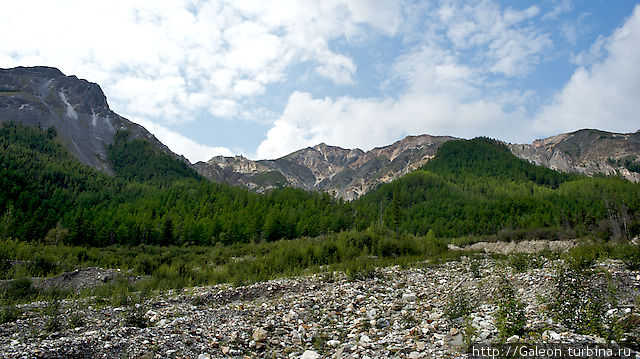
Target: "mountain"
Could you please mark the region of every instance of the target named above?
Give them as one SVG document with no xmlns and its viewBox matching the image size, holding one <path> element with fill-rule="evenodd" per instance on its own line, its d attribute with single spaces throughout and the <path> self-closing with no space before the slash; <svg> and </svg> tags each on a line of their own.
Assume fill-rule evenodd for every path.
<svg viewBox="0 0 640 359">
<path fill-rule="evenodd" d="M 252 161 L 241 156 L 231 157 L 216 156 L 207 162 L 197 162 L 194 167 L 200 174 L 215 181 L 244 186 L 259 192 L 283 186 L 290 186 L 311 190 L 325 191 L 337 197 L 347 200 L 355 200 L 380 184 L 390 182 L 422 166 L 434 156 L 442 144 L 456 137 L 421 135 L 407 137 L 390 145 L 365 152 L 359 149 L 348 149 L 322 144 L 300 150 L 279 159 Z M 633 182 L 640 182 L 640 132 L 625 134 L 586 129 L 535 141 L 531 144 L 506 144 L 513 154 L 532 163 L 566 173 L 581 173 L 590 176 L 599 175 L 619 175 Z"/>
<path fill-rule="evenodd" d="M 207 162 L 199 162 L 195 164 L 196 170 L 202 175 L 213 180 L 242 185 L 260 192 L 277 187 L 290 186 L 311 190 L 325 191 L 337 197 L 347 200 L 353 200 L 368 192 L 379 184 L 392 181 L 420 167 L 433 157 L 442 143 L 455 139 L 454 137 L 421 135 L 419 136 L 409 136 L 388 146 L 373 149 L 366 152 L 359 149 L 348 149 L 322 144 L 297 151 L 279 159 L 252 161 L 241 156 L 231 157 L 216 156 Z"/>
<path fill-rule="evenodd" d="M 613 133 L 591 129 L 585 129 L 574 132 L 563 134 L 535 141 L 531 144 L 510 144 L 509 147 L 512 153 L 519 157 L 539 165 L 563 172 L 575 172 L 593 176 L 598 174 L 609 175 L 619 175 L 633 182 L 640 182 L 640 132 L 623 134 L 619 133 Z"/>
<path fill-rule="evenodd" d="M 9 69 L 0 69 L 0 123 L 15 122 L 28 126 L 39 126 L 45 129 L 54 127 L 67 150 L 82 163 L 109 174 L 114 174 L 113 166 L 108 157 L 108 147 L 115 142 L 115 136 L 118 131 L 125 131 L 129 133 L 128 141 L 142 139 L 149 143 L 157 152 L 166 154 L 188 164 L 187 160 L 173 153 L 144 128 L 115 113 L 109 108 L 106 97 L 98 85 L 73 76 L 65 76 L 59 69 L 48 67 L 17 67 Z"/>
</svg>

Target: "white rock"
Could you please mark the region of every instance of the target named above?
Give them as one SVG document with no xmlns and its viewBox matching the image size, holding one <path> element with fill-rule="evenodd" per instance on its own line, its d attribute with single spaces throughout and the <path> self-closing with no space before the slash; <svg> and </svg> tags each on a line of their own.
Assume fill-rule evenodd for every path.
<svg viewBox="0 0 640 359">
<path fill-rule="evenodd" d="M 553 331 L 549 331 L 549 337 L 553 340 L 557 340 L 555 341 L 561 340 L 561 335 Z"/>
<path fill-rule="evenodd" d="M 417 297 L 415 293 L 407 292 L 409 293 L 403 293 L 402 298 L 403 300 L 408 301 L 416 301 L 417 299 Z"/>
<path fill-rule="evenodd" d="M 198 357 L 198 359 L 209 359 L 211 358 L 209 354 L 207 353 L 201 353 Z"/>
<path fill-rule="evenodd" d="M 253 333 L 252 338 L 255 342 L 260 342 L 265 340 L 267 336 L 267 332 L 265 329 L 261 328 L 256 328 Z"/>
<path fill-rule="evenodd" d="M 414 351 L 410 353 L 409 356 L 410 359 L 417 359 L 421 356 L 420 355 L 418 352 Z"/>
<path fill-rule="evenodd" d="M 298 358 L 303 359 L 316 359 L 320 358 L 320 355 L 314 351 L 310 350 L 307 350 Z"/>
<path fill-rule="evenodd" d="M 327 345 L 331 346 L 329 347 L 334 347 L 334 348 L 339 346 L 341 342 L 338 340 L 329 340 L 328 342 L 327 340 Z"/>
</svg>

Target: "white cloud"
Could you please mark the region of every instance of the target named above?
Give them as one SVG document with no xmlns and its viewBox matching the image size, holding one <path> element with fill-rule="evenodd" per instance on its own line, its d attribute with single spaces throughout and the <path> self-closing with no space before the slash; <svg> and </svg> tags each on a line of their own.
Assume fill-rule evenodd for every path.
<svg viewBox="0 0 640 359">
<path fill-rule="evenodd" d="M 200 144 L 180 134 L 167 128 L 142 118 L 136 118 L 135 122 L 140 124 L 175 153 L 185 156 L 190 162 L 194 163 L 200 161 L 207 161 L 213 157 L 218 155 L 227 156 L 234 156 L 233 152 L 227 148 L 223 147 L 213 147 Z"/>
<path fill-rule="evenodd" d="M 482 61 L 485 69 L 493 73 L 511 77 L 517 77 L 527 74 L 539 63 L 544 52 L 552 47 L 553 43 L 548 33 L 543 33 L 532 25 L 522 24 L 526 20 L 534 18 L 540 14 L 540 10 L 536 5 L 523 10 L 516 10 L 509 8 L 502 10 L 497 3 L 489 1 L 480 1 L 469 3 L 445 5 L 433 14 L 435 21 L 433 27 L 434 33 L 444 32 L 451 43 L 454 50 L 471 50 L 475 52 L 474 57 Z"/>
<path fill-rule="evenodd" d="M 543 107 L 532 126 L 537 133 L 549 133 L 575 130 L 581 128 L 596 128 L 613 131 L 637 131 L 640 127 L 640 66 L 640 46 L 640 5 L 638 5 L 623 26 L 619 28 L 607 39 L 597 39 L 590 52 L 599 52 L 606 49 L 606 57 L 588 67 L 581 67 L 576 70 L 562 90 L 555 96 L 551 104 Z"/>
<path fill-rule="evenodd" d="M 314 99 L 310 94 L 297 92 L 291 95 L 284 113 L 267 133 L 267 138 L 258 146 L 257 158 L 278 158 L 301 148 L 314 145 L 322 142 L 348 148 L 356 147 L 367 150 L 380 145 L 388 144 L 409 134 L 420 134 L 424 133 L 470 137 L 475 136 L 479 133 L 498 135 L 504 132 L 504 128 L 518 113 L 506 114 L 499 104 L 479 100 L 463 102 L 444 94 L 412 92 L 406 94 L 397 100 L 387 98 L 375 99 L 357 99 L 349 97 Z"/>
<path fill-rule="evenodd" d="M 367 33 L 360 28 L 375 29 L 386 34 L 393 34 L 401 22 L 400 6 L 383 1 L 371 2 L 339 0 L 317 2 L 297 1 L 175 0 L 159 2 L 147 0 L 133 2 L 118 0 L 103 3 L 68 1 L 47 2 L 27 0 L 3 4 L 0 21 L 5 29 L 16 29 L 0 39 L 0 66 L 7 67 L 21 65 L 47 65 L 59 67 L 63 72 L 100 82 L 116 111 L 128 117 L 143 116 L 169 122 L 189 121 L 198 113 L 211 109 L 214 116 L 234 116 L 239 112 L 217 109 L 220 102 L 233 101 L 242 104 L 243 99 L 263 94 L 267 86 L 286 80 L 288 67 L 306 62 L 316 69 L 316 74 L 339 84 L 350 84 L 357 65 L 348 56 L 331 49 L 330 41 L 357 33 Z"/>
</svg>

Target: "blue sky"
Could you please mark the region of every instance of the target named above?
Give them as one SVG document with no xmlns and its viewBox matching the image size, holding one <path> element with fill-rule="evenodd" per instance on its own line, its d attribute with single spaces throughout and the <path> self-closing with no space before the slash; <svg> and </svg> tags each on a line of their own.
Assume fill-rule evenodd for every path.
<svg viewBox="0 0 640 359">
<path fill-rule="evenodd" d="M 101 85 L 114 111 L 143 125 L 177 153 L 183 154 L 193 162 L 217 155 L 242 155 L 254 159 L 279 157 L 304 147 L 321 143 L 365 150 L 391 143 L 408 135 L 427 134 L 465 137 L 486 136 L 521 143 L 586 127 L 621 132 L 635 132 L 640 126 L 640 8 L 638 1 L 433 1 L 339 0 L 313 1 L 191 0 L 165 1 L 24 1 L 4 3 L 0 21 L 4 30 L 0 36 L 0 67 L 48 65 Z"/>
</svg>

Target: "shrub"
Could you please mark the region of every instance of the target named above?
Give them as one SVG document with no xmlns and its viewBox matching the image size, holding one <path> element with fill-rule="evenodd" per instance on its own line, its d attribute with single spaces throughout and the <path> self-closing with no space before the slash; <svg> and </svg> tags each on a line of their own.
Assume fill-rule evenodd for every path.
<svg viewBox="0 0 640 359">
<path fill-rule="evenodd" d="M 57 300 L 53 300 L 48 303 L 45 309 L 45 313 L 48 317 L 47 321 L 44 328 L 48 332 L 58 332 L 62 327 L 60 319 L 60 302 Z"/>
<path fill-rule="evenodd" d="M 30 274 L 37 277 L 40 276 L 45 276 L 56 271 L 57 267 L 54 261 L 50 258 L 46 257 L 42 255 L 37 255 L 33 260 L 33 261 L 29 263 L 28 268 Z"/>
<path fill-rule="evenodd" d="M 478 260 L 473 260 L 470 265 L 470 272 L 473 276 L 475 278 L 481 278 L 482 276 L 482 275 L 480 271 L 480 264 Z"/>
<path fill-rule="evenodd" d="M 526 319 L 524 309 L 524 304 L 517 298 L 513 289 L 507 281 L 503 279 L 499 287 L 499 296 L 497 300 L 498 308 L 496 315 L 496 326 L 498 330 L 500 341 L 504 341 L 508 338 L 514 335 L 523 335 Z"/>
<path fill-rule="evenodd" d="M 3 292 L 3 297 L 9 300 L 16 301 L 25 300 L 30 298 L 37 292 L 32 286 L 32 284 L 30 280 L 26 278 L 21 278 L 14 280 L 10 281 L 6 288 Z"/>
<path fill-rule="evenodd" d="M 583 271 L 592 268 L 596 263 L 601 254 L 602 247 L 595 245 L 582 245 L 573 248 L 567 252 L 566 259 L 567 264 L 572 270 L 577 271 Z"/>
<path fill-rule="evenodd" d="M 82 327 L 85 325 L 85 321 L 84 317 L 80 314 L 76 312 L 76 313 L 71 314 L 68 319 L 68 324 L 69 328 L 75 328 Z"/>
<path fill-rule="evenodd" d="M 463 291 L 459 291 L 450 294 L 447 302 L 445 306 L 444 314 L 449 320 L 453 322 L 458 320 L 470 314 L 472 309 L 472 304 L 469 293 Z"/>
<path fill-rule="evenodd" d="M 568 328 L 582 334 L 594 334 L 607 337 L 608 334 L 604 325 L 606 312 L 612 306 L 610 301 L 612 298 L 607 291 L 608 286 L 594 275 L 589 275 L 585 272 L 576 270 L 572 268 L 561 268 L 554 279 L 555 289 L 550 301 L 550 309 L 557 319 Z"/>
<path fill-rule="evenodd" d="M 7 307 L 3 307 L 0 311 L 0 324 L 16 321 L 20 313 L 19 312 L 15 306 L 5 306 Z"/>
<path fill-rule="evenodd" d="M 143 305 L 134 305 L 129 307 L 125 312 L 125 325 L 130 327 L 145 328 L 149 326 L 149 322 L 145 317 L 145 311 Z"/>
<path fill-rule="evenodd" d="M 632 245 L 626 245 L 625 246 L 621 246 L 618 250 L 620 254 L 619 256 L 623 261 L 627 269 L 632 270 L 640 270 L 640 246 Z"/>
<path fill-rule="evenodd" d="M 517 272 L 522 272 L 526 271 L 529 267 L 530 257 L 527 253 L 514 253 L 508 256 L 508 261 L 509 265 Z"/>
</svg>

